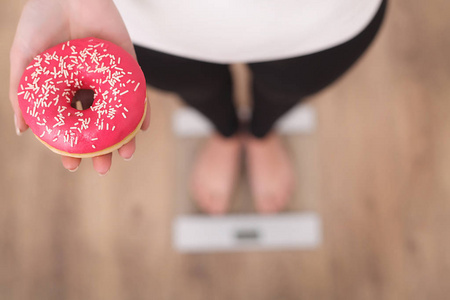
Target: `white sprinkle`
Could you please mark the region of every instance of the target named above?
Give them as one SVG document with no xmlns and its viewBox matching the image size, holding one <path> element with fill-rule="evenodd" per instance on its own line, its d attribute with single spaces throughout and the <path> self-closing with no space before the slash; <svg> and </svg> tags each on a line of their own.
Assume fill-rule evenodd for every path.
<svg viewBox="0 0 450 300">
<path fill-rule="evenodd" d="M 91 147 L 95 149 L 96 148 L 95 145 L 91 145 L 93 146 Z"/>
<path fill-rule="evenodd" d="M 124 109 L 127 113 L 128 111 L 128 109 L 124 107 Z"/>
<path fill-rule="evenodd" d="M 127 90 L 123 92 L 118 95 L 123 95 L 129 92 L 127 91 L 129 90 Z"/>
<path fill-rule="evenodd" d="M 98 140 L 97 136 L 96 138 L 92 138 L 91 141 L 93 141 Z"/>
<path fill-rule="evenodd" d="M 134 89 L 135 93 L 136 91 L 140 84 L 140 83 L 139 81 Z"/>
<path fill-rule="evenodd" d="M 40 138 L 42 138 L 46 132 L 47 131 L 43 131 L 41 135 L 40 134 Z"/>
<path fill-rule="evenodd" d="M 122 112 L 123 117 L 126 118 L 126 115 Z"/>
</svg>

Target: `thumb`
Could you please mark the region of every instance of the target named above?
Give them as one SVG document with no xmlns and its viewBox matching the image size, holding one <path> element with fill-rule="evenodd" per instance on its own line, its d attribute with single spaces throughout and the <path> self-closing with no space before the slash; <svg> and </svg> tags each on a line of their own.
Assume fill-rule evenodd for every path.
<svg viewBox="0 0 450 300">
<path fill-rule="evenodd" d="M 14 120 L 15 124 L 16 132 L 19 135 L 25 131 L 26 131 L 28 127 L 23 117 L 19 106 L 17 92 L 22 74 L 31 59 L 27 58 L 17 47 L 13 45 L 11 49 L 10 56 L 10 77 L 9 96 L 10 100 L 14 113 Z"/>
</svg>

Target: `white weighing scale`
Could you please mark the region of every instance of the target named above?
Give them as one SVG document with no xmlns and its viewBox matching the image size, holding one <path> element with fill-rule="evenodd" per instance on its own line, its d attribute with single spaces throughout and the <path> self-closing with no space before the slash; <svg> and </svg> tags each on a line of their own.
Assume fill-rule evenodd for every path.
<svg viewBox="0 0 450 300">
<path fill-rule="evenodd" d="M 180 216 L 176 218 L 174 225 L 174 237 L 173 241 L 176 249 L 181 252 L 207 252 L 253 250 L 279 250 L 312 249 L 318 247 L 321 242 L 321 235 L 320 220 L 316 213 L 286 213 L 275 215 L 260 216 L 255 214 L 242 215 L 234 214 L 226 216 L 213 217 L 209 216 Z"/>
<path fill-rule="evenodd" d="M 240 180 L 236 197 L 239 201 L 233 201 L 231 212 L 223 216 L 211 216 L 201 213 L 190 198 L 187 186 L 188 179 L 195 154 L 205 138 L 212 132 L 213 128 L 209 121 L 194 109 L 186 107 L 182 107 L 173 114 L 173 129 L 178 138 L 178 156 L 177 169 L 178 182 L 182 188 L 178 188 L 177 203 L 178 213 L 173 222 L 173 246 L 177 251 L 185 253 L 213 252 L 258 250 L 307 250 L 319 247 L 322 239 L 321 217 L 311 209 L 314 205 L 316 199 L 311 183 L 305 182 L 303 187 L 298 188 L 300 195 L 294 195 L 294 198 L 312 199 L 310 203 L 294 204 L 287 212 L 271 215 L 260 215 L 254 212 L 252 208 L 251 196 L 244 180 Z M 307 136 L 314 132 L 316 121 L 315 109 L 310 104 L 301 104 L 294 108 L 276 123 L 276 129 L 289 140 Z M 312 164 L 316 163 L 315 149 L 310 149 L 309 154 L 305 155 L 296 155 L 305 160 L 300 166 L 309 165 L 308 168 L 314 168 Z M 304 174 L 300 179 L 309 180 L 308 174 Z"/>
</svg>

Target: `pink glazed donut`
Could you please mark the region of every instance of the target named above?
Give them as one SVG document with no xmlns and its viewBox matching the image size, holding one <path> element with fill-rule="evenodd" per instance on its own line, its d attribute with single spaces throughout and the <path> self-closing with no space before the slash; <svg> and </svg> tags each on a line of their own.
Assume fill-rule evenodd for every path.
<svg viewBox="0 0 450 300">
<path fill-rule="evenodd" d="M 85 38 L 70 41 L 60 44 L 38 55 L 26 69 L 21 79 L 18 90 L 18 101 L 25 121 L 37 138 L 53 151 L 59 154 L 74 157 L 92 157 L 112 152 L 131 140 L 138 132 L 145 117 L 146 111 L 146 82 L 142 71 L 136 60 L 127 52 L 113 43 L 95 38 Z M 91 106 L 86 108 L 82 107 L 75 108 L 74 101 L 75 96 L 79 90 L 90 90 L 94 98 Z"/>
</svg>

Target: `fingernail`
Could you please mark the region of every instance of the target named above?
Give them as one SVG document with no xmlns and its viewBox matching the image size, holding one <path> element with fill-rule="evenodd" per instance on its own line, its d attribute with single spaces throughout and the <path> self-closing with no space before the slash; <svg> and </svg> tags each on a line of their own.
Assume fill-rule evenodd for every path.
<svg viewBox="0 0 450 300">
<path fill-rule="evenodd" d="M 104 177 L 105 176 L 109 173 L 109 168 L 108 171 L 104 173 L 98 173 L 100 177 Z"/>
<path fill-rule="evenodd" d="M 14 121 L 16 133 L 19 137 L 20 135 L 21 137 L 22 133 L 18 127 L 17 122 L 17 117 L 15 113 L 14 116 Z"/>
<path fill-rule="evenodd" d="M 75 167 L 77 168 L 72 169 L 68 169 L 69 172 L 76 172 L 78 170 L 79 166 Z"/>
<path fill-rule="evenodd" d="M 132 160 L 133 156 L 135 155 L 133 154 L 128 158 L 124 158 L 125 161 L 129 161 Z"/>
</svg>

